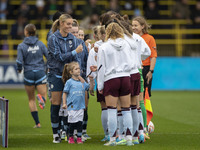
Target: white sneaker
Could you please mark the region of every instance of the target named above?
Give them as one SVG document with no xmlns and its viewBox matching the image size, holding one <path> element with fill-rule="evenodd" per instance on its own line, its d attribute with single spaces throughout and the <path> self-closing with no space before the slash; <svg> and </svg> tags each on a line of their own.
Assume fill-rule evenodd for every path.
<svg viewBox="0 0 200 150">
<path fill-rule="evenodd" d="M 56 137 L 53 139 L 53 143 L 61 143 L 61 138 L 60 137 Z"/>
<path fill-rule="evenodd" d="M 127 140 L 126 143 L 127 146 L 131 146 L 134 145 L 132 141 L 133 140 Z"/>
<path fill-rule="evenodd" d="M 81 136 L 83 142 L 85 142 L 87 139 L 87 137 L 84 137 L 82 134 L 82 138 Z"/>
<path fill-rule="evenodd" d="M 115 141 L 110 141 L 104 144 L 106 146 L 115 146 L 116 145 L 116 141 L 114 140 Z"/>
</svg>

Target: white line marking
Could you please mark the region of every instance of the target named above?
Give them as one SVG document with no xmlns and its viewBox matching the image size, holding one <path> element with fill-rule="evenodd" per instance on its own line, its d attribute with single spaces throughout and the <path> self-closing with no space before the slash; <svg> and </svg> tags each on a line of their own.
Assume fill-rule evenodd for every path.
<svg viewBox="0 0 200 150">
<path fill-rule="evenodd" d="M 158 135 L 200 135 L 200 133 L 152 133 L 153 136 L 153 134 Z M 25 135 L 36 136 L 49 136 L 54 134 L 9 134 L 9 136 L 21 136 Z M 98 135 L 102 136 L 105 135 L 101 133 L 99 134 L 89 134 L 87 135 L 93 136 L 97 136 Z"/>
</svg>

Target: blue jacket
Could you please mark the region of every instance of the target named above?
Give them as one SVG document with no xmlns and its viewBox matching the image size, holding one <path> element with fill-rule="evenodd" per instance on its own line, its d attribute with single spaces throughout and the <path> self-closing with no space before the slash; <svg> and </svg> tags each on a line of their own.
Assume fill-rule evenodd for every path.
<svg viewBox="0 0 200 150">
<path fill-rule="evenodd" d="M 46 40 L 48 41 L 51 35 L 53 34 L 52 29 L 50 29 L 47 35 Z"/>
<path fill-rule="evenodd" d="M 87 66 L 88 52 L 87 48 L 84 41 L 80 39 L 79 40 L 78 38 L 76 43 L 78 47 L 81 43 L 83 47 L 83 51 L 82 52 L 77 54 L 77 60 L 80 66 L 81 71 L 81 75 L 85 80 L 86 78 L 86 72 Z"/>
<path fill-rule="evenodd" d="M 16 59 L 17 65 L 17 70 L 22 70 L 22 67 L 24 67 L 24 72 L 28 71 L 29 70 L 45 70 L 45 64 L 43 59 L 43 55 L 47 58 L 48 53 L 47 50 L 46 46 L 40 41 L 38 39 L 36 36 L 28 36 L 30 37 L 25 37 L 24 41 L 18 45 L 17 52 L 17 61 Z"/>
<path fill-rule="evenodd" d="M 68 33 L 67 37 L 63 38 L 58 29 L 56 32 L 55 32 L 49 37 L 48 42 L 48 59 L 47 63 L 48 63 L 49 72 L 58 75 L 62 75 L 62 72 L 65 64 L 73 61 L 77 61 L 76 54 L 77 54 L 75 50 L 77 46 L 76 45 L 76 38 L 70 33 Z"/>
</svg>

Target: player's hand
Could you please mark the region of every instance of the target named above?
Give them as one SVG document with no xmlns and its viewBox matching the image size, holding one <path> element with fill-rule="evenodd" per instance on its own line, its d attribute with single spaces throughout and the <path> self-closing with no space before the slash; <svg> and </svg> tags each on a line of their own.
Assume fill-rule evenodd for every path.
<svg viewBox="0 0 200 150">
<path fill-rule="evenodd" d="M 65 104 L 63 104 L 62 108 L 65 109 L 67 109 L 67 105 Z"/>
<path fill-rule="evenodd" d="M 88 38 L 85 42 L 86 47 L 88 47 L 88 44 L 92 41 L 89 39 Z"/>
<path fill-rule="evenodd" d="M 81 43 L 76 49 L 76 52 L 79 53 L 83 51 L 83 47 Z"/>
<path fill-rule="evenodd" d="M 100 94 L 103 94 L 103 90 L 98 90 Z"/>
<path fill-rule="evenodd" d="M 147 82 L 148 85 L 149 83 L 149 82 L 152 78 L 152 73 L 149 71 L 146 76 Z"/>
<path fill-rule="evenodd" d="M 93 72 L 96 72 L 97 70 L 97 66 L 90 66 L 90 70 Z"/>
</svg>

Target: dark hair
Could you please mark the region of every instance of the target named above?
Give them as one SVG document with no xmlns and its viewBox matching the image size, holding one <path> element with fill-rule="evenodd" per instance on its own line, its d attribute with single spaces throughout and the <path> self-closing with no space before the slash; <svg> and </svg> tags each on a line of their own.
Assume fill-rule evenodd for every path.
<svg viewBox="0 0 200 150">
<path fill-rule="evenodd" d="M 59 19 L 59 18 L 63 13 L 64 12 L 57 11 L 53 16 L 52 18 L 53 22 L 58 19 Z"/>
<path fill-rule="evenodd" d="M 28 33 L 29 36 L 35 36 L 36 32 L 36 28 L 34 24 L 27 24 L 25 27 L 25 29 Z"/>
<path fill-rule="evenodd" d="M 72 27 L 79 27 L 79 24 L 77 20 L 75 19 L 73 19 Z"/>
</svg>

